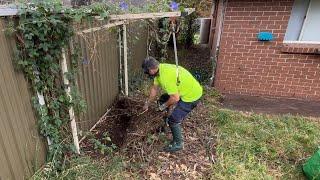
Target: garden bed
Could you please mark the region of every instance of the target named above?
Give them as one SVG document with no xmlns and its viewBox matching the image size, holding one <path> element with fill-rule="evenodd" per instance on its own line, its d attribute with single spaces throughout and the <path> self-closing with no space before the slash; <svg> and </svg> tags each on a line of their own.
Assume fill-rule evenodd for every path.
<svg viewBox="0 0 320 180">
<path fill-rule="evenodd" d="M 126 148 L 133 142 L 140 141 L 144 141 L 146 137 L 149 133 L 154 133 L 159 130 L 163 123 L 162 119 L 164 114 L 160 112 L 157 112 L 155 107 L 151 107 L 148 111 L 143 111 L 143 102 L 138 100 L 126 98 L 120 98 L 113 106 L 108 114 L 104 118 L 94 129 L 91 133 L 81 144 L 82 150 L 87 154 L 94 157 L 105 156 L 105 152 L 101 152 L 101 149 L 113 146 L 114 147 L 116 146 L 118 150 Z M 102 146 L 106 144 L 106 147 Z M 99 146 L 100 142 L 102 144 Z"/>
</svg>

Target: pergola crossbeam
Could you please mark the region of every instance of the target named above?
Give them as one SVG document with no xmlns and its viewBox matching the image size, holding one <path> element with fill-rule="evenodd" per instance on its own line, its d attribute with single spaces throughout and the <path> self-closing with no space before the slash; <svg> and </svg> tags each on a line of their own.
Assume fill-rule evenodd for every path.
<svg viewBox="0 0 320 180">
<path fill-rule="evenodd" d="M 161 18 L 170 17 L 177 17 L 181 16 L 181 12 L 179 11 L 175 12 L 170 12 L 152 13 L 148 13 L 130 14 L 114 15 L 110 15 L 110 21 L 128 20 L 151 19 Z M 95 17 L 99 19 L 99 16 Z"/>
<path fill-rule="evenodd" d="M 105 29 L 107 29 L 117 26 L 122 25 L 126 22 L 122 21 L 118 21 L 118 22 L 109 23 L 105 25 L 97 27 L 90 28 L 82 31 L 77 32 L 78 35 L 84 34 L 97 31 Z"/>
</svg>

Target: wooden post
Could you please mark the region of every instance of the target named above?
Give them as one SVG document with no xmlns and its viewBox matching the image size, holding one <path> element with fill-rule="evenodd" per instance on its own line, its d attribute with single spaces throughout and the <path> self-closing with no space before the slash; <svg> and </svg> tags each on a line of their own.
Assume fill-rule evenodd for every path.
<svg viewBox="0 0 320 180">
<path fill-rule="evenodd" d="M 72 5 L 71 0 L 62 0 L 64 6 L 66 6 L 71 7 Z"/>
<path fill-rule="evenodd" d="M 122 43 L 121 34 L 121 30 L 119 27 L 118 31 L 119 30 L 118 36 L 119 56 L 119 70 L 120 74 L 119 72 L 120 80 L 120 90 L 122 94 L 124 94 L 123 87 L 123 74 L 122 59 Z"/>
<path fill-rule="evenodd" d="M 219 45 L 220 36 L 222 29 L 223 22 L 223 18 L 224 0 L 219 0 L 218 3 L 217 14 L 215 28 L 215 33 L 213 38 L 213 42 L 211 51 L 211 55 L 215 56 L 216 55 L 216 51 Z"/>
<path fill-rule="evenodd" d="M 210 54 L 215 58 L 216 64 L 218 60 L 218 56 L 217 51 L 220 45 L 220 42 L 222 30 L 223 26 L 224 12 L 225 7 L 224 0 L 219 0 L 218 5 L 216 21 L 216 25 L 215 32 L 213 40 L 213 44 L 212 47 L 211 52 Z M 215 77 L 215 72 L 216 74 L 217 65 L 213 71 L 212 76 L 213 77 Z M 214 86 L 214 80 L 212 79 L 211 85 Z"/>
<path fill-rule="evenodd" d="M 40 106 L 46 106 L 45 101 L 43 94 L 37 91 L 38 102 Z M 39 74 L 40 73 L 36 70 L 33 71 L 35 72 L 33 72 L 37 80 L 40 81 Z M 46 137 L 48 145 L 49 147 L 52 143 L 49 137 L 47 135 Z M 40 116 L 43 116 L 41 113 Z"/>
<path fill-rule="evenodd" d="M 123 54 L 124 58 L 124 73 L 125 89 L 125 95 L 128 96 L 128 67 L 127 60 L 128 56 L 127 49 L 128 51 L 127 46 L 127 28 L 126 24 L 123 24 L 123 46 L 124 50 Z"/>
<path fill-rule="evenodd" d="M 43 94 L 42 94 L 37 91 L 38 103 L 39 101 L 40 106 L 45 106 L 45 102 Z M 47 135 L 46 137 L 48 145 L 49 147 L 52 143 L 49 137 Z M 38 79 L 38 76 L 37 77 Z"/>
<path fill-rule="evenodd" d="M 62 60 L 61 64 L 63 79 L 65 87 L 66 86 L 65 90 L 67 95 L 69 96 L 70 100 L 72 100 L 70 84 L 68 78 L 66 77 L 66 73 L 68 72 L 66 56 L 65 51 L 65 49 L 62 49 Z M 74 144 L 76 149 L 76 153 L 79 154 L 80 154 L 80 149 L 78 136 L 76 123 L 74 111 L 73 107 L 70 107 L 69 110 L 69 114 L 71 122 L 71 127 Z"/>
<path fill-rule="evenodd" d="M 217 10 L 217 4 L 218 0 L 214 0 L 213 3 L 210 16 L 211 20 L 210 30 L 209 39 L 209 48 L 212 49 L 213 39 L 214 34 L 216 25 L 215 23 L 216 21 L 217 16 L 216 18 Z"/>
</svg>

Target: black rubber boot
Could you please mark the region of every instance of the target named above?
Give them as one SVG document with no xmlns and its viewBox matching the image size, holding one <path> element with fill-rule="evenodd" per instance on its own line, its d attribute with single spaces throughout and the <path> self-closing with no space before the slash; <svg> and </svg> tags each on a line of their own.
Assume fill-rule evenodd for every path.
<svg viewBox="0 0 320 180">
<path fill-rule="evenodd" d="M 175 124 L 170 124 L 170 128 L 172 133 L 173 139 L 173 140 L 169 145 L 164 148 L 164 151 L 169 152 L 175 152 L 183 149 L 183 142 L 182 131 L 181 124 L 179 123 Z"/>
</svg>

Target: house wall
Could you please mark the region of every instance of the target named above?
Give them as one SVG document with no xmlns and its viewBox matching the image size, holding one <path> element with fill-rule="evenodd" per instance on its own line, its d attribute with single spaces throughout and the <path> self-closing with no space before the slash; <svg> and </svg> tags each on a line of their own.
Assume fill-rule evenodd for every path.
<svg viewBox="0 0 320 180">
<path fill-rule="evenodd" d="M 292 98 L 305 99 L 320 100 L 320 55 L 316 54 L 319 47 L 305 48 L 299 48 L 293 47 L 283 44 L 283 42 L 291 12 L 293 0 L 228 0 L 226 5 L 222 35 L 218 59 L 215 83 L 215 87 L 223 93 L 242 94 Z M 259 42 L 256 35 L 261 31 L 271 31 L 276 39 L 270 42 Z"/>
</svg>

